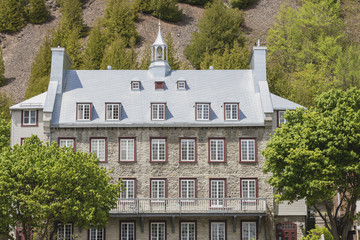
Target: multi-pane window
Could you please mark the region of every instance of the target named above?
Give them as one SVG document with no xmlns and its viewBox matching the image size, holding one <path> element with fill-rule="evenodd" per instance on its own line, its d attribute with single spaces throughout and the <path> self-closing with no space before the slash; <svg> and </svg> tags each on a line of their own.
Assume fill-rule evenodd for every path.
<svg viewBox="0 0 360 240">
<path fill-rule="evenodd" d="M 256 179 L 241 179 L 241 197 L 247 199 L 255 199 L 256 197 L 256 191 L 257 193 L 256 186 Z"/>
<path fill-rule="evenodd" d="M 151 229 L 151 234 L 150 232 L 151 239 L 149 240 L 165 240 L 166 238 L 166 229 L 165 231 L 166 226 L 165 222 L 152 222 L 150 227 Z"/>
<path fill-rule="evenodd" d="M 210 182 L 210 198 L 212 199 L 211 202 L 211 207 L 223 207 L 224 205 L 224 200 L 226 193 L 225 191 L 226 187 L 226 181 L 223 179 L 217 180 L 219 179 L 211 179 Z"/>
<path fill-rule="evenodd" d="M 165 162 L 166 160 L 166 139 L 164 138 L 154 138 L 156 139 L 151 139 L 151 161 L 154 162 Z"/>
<path fill-rule="evenodd" d="M 211 223 L 210 229 L 211 227 L 211 236 L 210 240 L 226 240 L 226 226 L 225 222 L 211 222 L 210 225 Z"/>
<path fill-rule="evenodd" d="M 119 152 L 120 158 L 120 162 L 134 162 L 135 160 L 135 138 L 121 138 L 119 139 L 120 145 L 120 154 Z"/>
<path fill-rule="evenodd" d="M 34 125 L 38 124 L 37 123 L 37 111 L 35 110 L 25 110 L 21 113 L 23 113 L 22 124 L 25 125 L 29 126 Z"/>
<path fill-rule="evenodd" d="M 166 184 L 166 180 L 164 179 L 151 179 L 151 198 L 155 200 L 152 200 L 152 202 L 163 202 L 165 198 Z"/>
<path fill-rule="evenodd" d="M 59 224 L 57 232 L 57 239 L 60 240 L 72 240 L 72 224 Z"/>
<path fill-rule="evenodd" d="M 240 139 L 240 144 L 241 146 L 240 153 L 241 158 L 240 159 L 241 162 L 256 162 L 256 140 L 254 139 Z"/>
<path fill-rule="evenodd" d="M 89 231 L 89 240 L 104 240 L 105 238 L 104 233 L 104 229 L 90 228 Z"/>
<path fill-rule="evenodd" d="M 120 198 L 123 199 L 134 199 L 135 197 L 135 179 L 122 179 L 123 187 L 124 188 L 119 190 L 121 190 L 120 194 Z"/>
<path fill-rule="evenodd" d="M 180 198 L 185 199 L 181 201 L 193 201 L 193 200 L 196 196 L 196 179 L 180 179 Z"/>
<path fill-rule="evenodd" d="M 225 140 L 223 139 L 209 139 L 209 161 L 212 162 L 225 162 Z"/>
<path fill-rule="evenodd" d="M 255 240 L 257 239 L 256 232 L 256 222 L 242 222 L 241 226 L 242 230 L 241 239 L 244 240 Z"/>
<path fill-rule="evenodd" d="M 91 118 L 91 104 L 84 104 L 78 103 L 77 106 L 77 120 L 90 120 Z"/>
<path fill-rule="evenodd" d="M 278 125 L 280 126 L 282 124 L 286 123 L 286 118 L 285 120 L 284 113 L 285 115 L 286 111 L 278 111 Z"/>
<path fill-rule="evenodd" d="M 196 223 L 194 222 L 181 222 L 181 227 L 180 232 L 181 230 L 181 239 L 179 240 L 195 240 L 196 238 Z"/>
<path fill-rule="evenodd" d="M 70 147 L 74 148 L 75 142 L 76 141 L 72 138 L 73 139 L 68 138 L 70 139 L 63 138 L 62 140 L 60 137 L 59 142 L 59 147 Z"/>
<path fill-rule="evenodd" d="M 180 161 L 183 162 L 195 162 L 196 160 L 196 155 L 195 157 L 196 149 L 195 151 L 196 144 L 195 139 L 181 139 L 180 142 L 181 149 L 180 150 Z"/>
<path fill-rule="evenodd" d="M 237 103 L 226 103 L 225 106 L 225 120 L 238 120 L 238 108 L 239 108 Z"/>
<path fill-rule="evenodd" d="M 158 104 L 153 103 L 151 104 L 152 114 L 152 120 L 165 120 L 165 119 L 166 113 L 165 115 L 166 104 L 162 103 Z"/>
<path fill-rule="evenodd" d="M 196 106 L 196 120 L 210 120 L 210 104 L 208 103 L 197 103 Z"/>
<path fill-rule="evenodd" d="M 106 120 L 120 120 L 120 104 L 118 103 L 113 104 L 107 103 L 106 106 Z"/>
<path fill-rule="evenodd" d="M 186 81 L 178 81 L 177 84 L 178 90 L 185 90 L 186 88 Z"/>
<path fill-rule="evenodd" d="M 140 81 L 132 81 L 131 84 L 131 89 L 134 90 L 140 90 Z"/>
<path fill-rule="evenodd" d="M 104 162 L 107 160 L 106 157 L 106 139 L 104 138 L 92 138 L 91 141 L 91 152 L 96 154 L 100 162 Z"/>
<path fill-rule="evenodd" d="M 135 223 L 133 222 L 121 222 L 121 240 L 135 240 Z"/>
</svg>

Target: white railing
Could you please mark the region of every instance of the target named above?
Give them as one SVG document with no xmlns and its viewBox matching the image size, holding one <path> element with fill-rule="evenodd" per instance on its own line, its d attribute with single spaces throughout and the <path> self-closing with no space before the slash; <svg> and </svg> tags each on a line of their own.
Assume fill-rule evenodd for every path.
<svg viewBox="0 0 360 240">
<path fill-rule="evenodd" d="M 119 199 L 116 208 L 110 211 L 110 213 L 121 214 L 136 214 L 159 213 L 189 214 L 194 213 L 222 213 L 265 213 L 266 209 L 266 199 L 264 198 L 249 199 L 241 198 L 231 198 L 215 199 L 207 198 L 185 199 L 176 198 L 156 199 L 140 199 L 137 198 L 133 199 Z"/>
</svg>

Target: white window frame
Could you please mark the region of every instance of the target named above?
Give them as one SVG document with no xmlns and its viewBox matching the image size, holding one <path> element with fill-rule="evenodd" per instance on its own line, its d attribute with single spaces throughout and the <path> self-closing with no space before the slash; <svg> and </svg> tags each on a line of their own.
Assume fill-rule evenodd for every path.
<svg viewBox="0 0 360 240">
<path fill-rule="evenodd" d="M 245 139 L 240 139 L 240 149 L 241 147 L 240 153 L 241 151 L 240 160 L 242 162 L 257 162 L 257 158 L 256 160 L 257 155 L 256 152 L 257 148 L 256 143 L 256 139 L 247 138 L 249 139 L 247 139 L 243 138 Z"/>
<path fill-rule="evenodd" d="M 95 228 L 90 228 L 89 231 L 89 240 L 104 240 L 105 238 L 105 234 L 103 233 L 105 233 L 103 228 L 99 229 Z"/>
<path fill-rule="evenodd" d="M 151 202 L 157 202 L 161 203 L 165 202 L 166 194 L 166 179 L 151 179 L 151 183 L 150 181 L 151 187 L 151 198 L 155 200 L 151 200 Z"/>
<path fill-rule="evenodd" d="M 151 120 L 158 121 L 166 120 L 166 104 L 164 103 L 152 103 L 151 106 Z"/>
<path fill-rule="evenodd" d="M 106 110 L 106 120 L 120 120 L 121 118 L 121 104 L 119 103 L 107 103 L 105 104 Z M 117 110 L 117 114 L 116 112 Z"/>
<path fill-rule="evenodd" d="M 135 240 L 135 234 L 136 230 L 135 227 L 136 227 L 134 222 L 121 222 L 121 233 L 120 240 Z M 132 227 L 132 229 L 129 228 L 130 224 Z M 126 226 L 126 229 L 124 229 L 124 226 Z"/>
<path fill-rule="evenodd" d="M 250 240 L 257 239 L 257 223 L 255 222 L 249 222 L 243 221 L 241 224 L 241 240 Z"/>
<path fill-rule="evenodd" d="M 226 240 L 226 235 L 227 237 L 226 230 L 226 223 L 224 222 L 212 222 L 210 223 L 211 233 L 210 240 Z M 223 234 L 222 236 L 220 235 Z"/>
<path fill-rule="evenodd" d="M 190 138 L 181 138 L 180 141 L 180 162 L 196 162 L 196 139 Z"/>
<path fill-rule="evenodd" d="M 225 120 L 238 120 L 239 118 L 239 104 L 237 103 L 226 103 L 224 104 L 225 116 Z"/>
<path fill-rule="evenodd" d="M 244 201 L 248 203 L 255 203 L 257 196 L 257 180 L 255 179 L 241 179 L 241 183 L 240 181 L 241 187 L 241 198 L 242 198 L 246 199 Z"/>
<path fill-rule="evenodd" d="M 22 125 L 27 126 L 36 126 L 37 124 L 38 119 L 37 118 L 37 110 L 23 110 L 23 113 Z M 27 115 L 29 116 L 26 116 Z"/>
<path fill-rule="evenodd" d="M 178 80 L 177 85 L 178 90 L 186 90 L 186 81 L 179 81 Z"/>
<path fill-rule="evenodd" d="M 196 120 L 205 121 L 211 120 L 210 119 L 210 103 L 196 103 Z"/>
<path fill-rule="evenodd" d="M 167 160 L 167 139 L 165 138 L 151 138 L 151 162 L 166 162 Z"/>
<path fill-rule="evenodd" d="M 151 222 L 150 225 L 150 240 L 166 240 L 166 223 L 164 222 Z M 156 226 L 156 232 L 153 232 L 153 226 Z M 163 227 L 161 230 L 160 226 L 164 226 Z"/>
<path fill-rule="evenodd" d="M 194 202 L 194 198 L 196 198 L 196 193 L 197 189 L 196 179 L 186 179 L 182 178 L 184 179 L 180 179 L 180 197 L 182 202 Z"/>
<path fill-rule="evenodd" d="M 211 207 L 221 207 L 221 208 L 225 206 L 224 198 L 226 198 L 226 180 L 224 179 L 210 179 L 210 198 L 212 199 L 211 202 Z"/>
<path fill-rule="evenodd" d="M 90 148 L 91 153 L 95 153 L 98 158 L 100 162 L 106 162 L 107 160 L 107 147 L 106 138 L 91 138 L 91 150 Z M 103 146 L 104 150 L 103 148 L 103 156 L 99 156 L 102 150 L 102 149 L 99 149 Z"/>
<path fill-rule="evenodd" d="M 284 117 L 285 112 L 286 114 L 286 110 L 279 110 L 278 113 L 278 126 L 282 126 L 281 125 L 286 123 L 287 122 L 285 118 Z"/>
<path fill-rule="evenodd" d="M 123 187 L 126 189 L 123 191 L 121 189 L 120 194 L 120 196 L 121 202 L 124 202 L 124 200 L 129 199 L 132 201 L 136 198 L 136 191 L 135 193 L 136 187 L 136 180 L 134 179 L 122 179 Z"/>
<path fill-rule="evenodd" d="M 131 89 L 135 91 L 137 90 L 138 92 L 140 89 L 141 85 L 140 81 L 132 81 L 131 84 Z"/>
<path fill-rule="evenodd" d="M 68 223 L 64 224 L 60 224 L 58 225 L 57 234 L 57 239 L 60 240 L 72 240 L 72 234 L 73 236 L 72 229 L 72 225 L 71 223 Z M 70 236 L 69 234 L 66 234 L 70 232 Z"/>
<path fill-rule="evenodd" d="M 196 240 L 197 229 L 196 228 L 196 222 L 181 222 L 180 225 L 180 240 Z M 191 226 L 193 227 L 190 227 Z"/>
<path fill-rule="evenodd" d="M 209 139 L 209 162 L 225 162 L 225 139 Z"/>
<path fill-rule="evenodd" d="M 91 119 L 91 103 L 77 103 L 77 120 L 80 121 L 90 121 Z M 80 109 L 81 108 L 83 109 Z"/>
<path fill-rule="evenodd" d="M 135 162 L 136 160 L 136 145 L 135 147 L 136 142 L 135 138 L 119 138 L 119 161 L 122 162 Z"/>
</svg>

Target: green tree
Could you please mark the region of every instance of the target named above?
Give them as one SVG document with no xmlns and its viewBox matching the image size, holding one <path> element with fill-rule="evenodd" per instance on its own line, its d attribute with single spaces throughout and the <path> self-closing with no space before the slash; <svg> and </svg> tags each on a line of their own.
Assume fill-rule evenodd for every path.
<svg viewBox="0 0 360 240">
<path fill-rule="evenodd" d="M 28 17 L 30 22 L 34 24 L 40 24 L 46 22 L 49 18 L 50 15 L 47 7 L 45 4 L 45 0 L 29 0 L 28 13 Z"/>
<path fill-rule="evenodd" d="M 106 45 L 105 39 L 102 28 L 101 28 L 100 24 L 97 24 L 90 32 L 88 41 L 85 49 L 82 68 L 85 69 L 100 69 L 100 68 Z"/>
<path fill-rule="evenodd" d="M 12 99 L 8 96 L 7 96 L 6 92 L 0 91 L 0 110 L 1 118 L 5 118 L 4 119 L 9 121 L 11 117 L 9 108 L 13 103 Z"/>
<path fill-rule="evenodd" d="M 252 5 L 254 1 L 255 0 L 232 0 L 230 1 L 230 5 L 232 8 L 243 9 L 244 9 Z"/>
<path fill-rule="evenodd" d="M 19 31 L 25 24 L 25 14 L 24 3 L 23 1 L 15 0 L 0 0 L 0 32 L 8 32 L 10 33 Z"/>
<path fill-rule="evenodd" d="M 315 226 L 315 229 L 310 230 L 310 231 L 307 235 L 307 236 L 302 238 L 301 240 L 319 240 L 321 239 L 321 235 L 324 235 L 324 239 L 327 240 L 334 240 L 334 239 L 328 229 L 317 226 Z"/>
<path fill-rule="evenodd" d="M 77 30 L 75 31 L 80 31 L 80 37 L 82 37 L 86 36 L 87 28 L 83 21 L 82 1 L 80 0 L 63 0 L 61 4 L 61 8 L 60 9 L 62 16 L 60 22 L 60 29 L 67 29 L 62 31 L 70 30 L 68 31 L 70 32 L 75 29 Z"/>
<path fill-rule="evenodd" d="M 222 0 L 214 0 L 210 7 L 207 7 L 198 25 L 199 32 L 193 32 L 193 37 L 190 45 L 187 46 L 184 53 L 195 68 L 199 69 L 206 52 L 212 53 L 217 52 L 221 54 L 224 52 L 227 45 L 232 49 L 234 41 L 238 42 L 240 47 L 244 45 L 244 38 L 240 27 L 244 21 L 243 13 L 236 9 L 231 9 L 224 5 Z"/>
<path fill-rule="evenodd" d="M 356 215 L 356 202 L 360 197 L 360 91 L 352 87 L 349 91 L 332 90 L 319 96 L 315 102 L 315 107 L 309 110 L 301 109 L 289 112 L 285 115 L 287 122 L 278 128 L 268 143 L 263 153 L 266 159 L 264 173 L 272 173 L 268 181 L 273 187 L 280 190 L 282 194 L 275 194 L 278 201 L 288 200 L 292 202 L 296 199 L 305 199 L 307 205 L 312 206 L 318 213 L 335 240 L 346 239 L 351 226 Z M 339 193 L 340 204 L 334 204 L 333 199 Z M 339 218 L 340 208 L 342 213 Z"/>
<path fill-rule="evenodd" d="M 173 22 L 177 22 L 181 20 L 182 18 L 182 10 L 179 9 L 176 4 L 177 4 L 177 0 L 151 0 L 150 4 L 151 14 L 156 17 L 158 17 L 165 21 Z"/>
<path fill-rule="evenodd" d="M 10 128 L 11 130 L 10 121 L 3 115 L 4 114 L 0 112 L 0 155 L 4 147 L 9 147 L 10 145 Z M 0 227 L 0 234 L 1 232 L 1 225 Z"/>
<path fill-rule="evenodd" d="M 4 85 L 5 83 L 5 75 L 4 77 L 5 71 L 5 66 L 3 58 L 3 54 L 1 46 L 0 49 L 0 86 Z"/>
<path fill-rule="evenodd" d="M 150 67 L 151 61 L 151 45 L 149 44 L 148 43 L 145 47 L 145 49 L 142 56 L 140 64 L 139 69 L 144 70 L 148 70 L 149 65 Z"/>
<path fill-rule="evenodd" d="M 172 35 L 171 37 L 171 33 L 169 33 L 166 35 L 165 42 L 168 47 L 168 62 L 172 70 L 179 70 L 180 68 L 180 63 L 177 57 L 176 58 L 176 53 L 177 51 L 174 45 Z"/>
<path fill-rule="evenodd" d="M 187 4 L 196 5 L 203 5 L 208 4 L 206 3 L 213 1 L 211 0 L 180 0 L 180 2 L 189 3 Z"/>
<path fill-rule="evenodd" d="M 33 136 L 25 141 L 23 146 L 16 145 L 11 148 L 4 150 L 0 157 L 0 214 L 2 214 L 2 221 L 12 226 L 19 221 L 24 227 L 23 232 L 28 240 L 30 227 L 34 229 L 39 239 L 54 239 L 57 228 L 60 223 L 70 222 L 81 228 L 104 227 L 108 220 L 110 210 L 116 205 L 120 184 L 111 184 L 112 179 L 105 168 L 98 167 L 98 159 L 92 154 L 74 151 L 70 148 L 59 148 L 57 143 L 43 144 L 37 137 Z"/>
</svg>

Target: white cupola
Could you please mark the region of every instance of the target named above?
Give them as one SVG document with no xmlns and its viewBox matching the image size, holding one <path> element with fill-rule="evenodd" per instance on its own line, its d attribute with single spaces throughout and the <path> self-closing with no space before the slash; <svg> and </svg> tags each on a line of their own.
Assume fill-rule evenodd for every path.
<svg viewBox="0 0 360 240">
<path fill-rule="evenodd" d="M 171 69 L 171 68 L 168 63 L 168 47 L 164 41 L 161 34 L 161 26 L 159 22 L 159 28 L 157 37 L 151 48 L 151 65 L 150 63 L 149 69 L 152 74 L 154 78 L 161 78 L 165 77 L 170 73 Z"/>
</svg>

